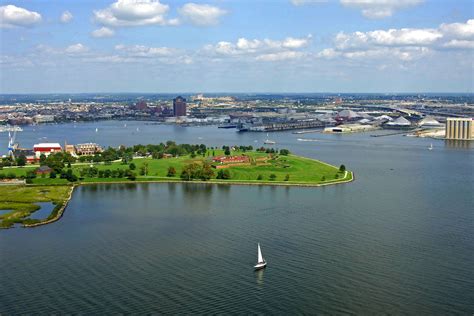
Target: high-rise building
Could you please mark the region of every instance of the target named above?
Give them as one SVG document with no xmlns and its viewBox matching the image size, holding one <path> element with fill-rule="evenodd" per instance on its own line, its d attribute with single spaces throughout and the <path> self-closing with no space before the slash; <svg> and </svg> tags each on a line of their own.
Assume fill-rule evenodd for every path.
<svg viewBox="0 0 474 316">
<path fill-rule="evenodd" d="M 474 140 L 473 118 L 448 118 L 446 124 L 446 133 L 445 138 L 455 140 Z"/>
<path fill-rule="evenodd" d="M 173 100 L 173 107 L 174 115 L 175 117 L 182 116 L 186 116 L 186 99 L 180 96 L 179 96 L 174 99 Z"/>
</svg>

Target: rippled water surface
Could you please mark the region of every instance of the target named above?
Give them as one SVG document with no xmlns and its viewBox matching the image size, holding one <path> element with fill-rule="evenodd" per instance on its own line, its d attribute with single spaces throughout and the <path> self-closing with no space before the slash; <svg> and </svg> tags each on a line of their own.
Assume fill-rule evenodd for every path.
<svg viewBox="0 0 474 316">
<path fill-rule="evenodd" d="M 398 136 L 374 138 L 367 134 L 347 135 L 310 135 L 318 142 L 297 142 L 302 136 L 289 133 L 275 133 L 278 144 L 300 154 L 338 164 L 343 163 L 356 173 L 356 181 L 349 184 L 320 188 L 300 188 L 182 184 L 93 185 L 78 187 L 61 221 L 35 229 L 15 229 L 0 231 L 0 313 L 10 314 L 21 313 L 259 313 L 394 314 L 472 314 L 474 310 L 474 200 L 473 149 L 463 144 L 434 142 L 432 152 L 426 149 L 432 141 Z M 250 144 L 266 135 L 217 130 L 210 128 L 185 128 L 176 133 L 177 142 L 203 142 L 210 145 Z M 125 143 L 138 143 L 139 135 L 123 133 L 120 122 L 103 131 L 103 145 L 116 145 L 120 138 Z M 139 125 L 146 134 L 144 143 L 162 141 L 172 138 L 174 126 Z M 264 271 L 254 272 L 257 242 L 261 243 L 268 266 Z M 34 142 L 39 131 L 24 130 L 25 142 Z M 47 126 L 41 132 L 54 138 L 58 126 Z M 90 134 L 83 132 L 71 133 L 72 143 Z M 88 123 L 76 128 L 89 131 L 96 126 Z"/>
</svg>

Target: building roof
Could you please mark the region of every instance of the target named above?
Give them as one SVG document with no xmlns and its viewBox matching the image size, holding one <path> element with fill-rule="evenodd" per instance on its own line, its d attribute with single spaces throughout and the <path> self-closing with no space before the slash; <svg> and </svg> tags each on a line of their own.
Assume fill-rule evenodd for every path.
<svg viewBox="0 0 474 316">
<path fill-rule="evenodd" d="M 49 172 L 53 170 L 48 166 L 44 165 L 41 166 L 35 170 L 38 172 Z"/>
<path fill-rule="evenodd" d="M 61 145 L 58 143 L 38 143 L 40 144 L 36 144 L 32 147 L 35 148 L 61 148 Z"/>
</svg>

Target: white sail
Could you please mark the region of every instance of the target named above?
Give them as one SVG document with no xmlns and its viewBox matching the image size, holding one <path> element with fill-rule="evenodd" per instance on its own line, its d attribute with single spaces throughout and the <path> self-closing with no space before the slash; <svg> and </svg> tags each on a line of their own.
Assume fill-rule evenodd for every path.
<svg viewBox="0 0 474 316">
<path fill-rule="evenodd" d="M 259 242 L 258 244 L 258 261 L 256 262 L 260 263 L 264 262 L 261 251 Z"/>
</svg>

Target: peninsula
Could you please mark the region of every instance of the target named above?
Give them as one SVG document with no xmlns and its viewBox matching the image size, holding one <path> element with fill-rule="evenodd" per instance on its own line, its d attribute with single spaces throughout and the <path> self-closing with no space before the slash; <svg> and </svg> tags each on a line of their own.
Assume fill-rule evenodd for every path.
<svg viewBox="0 0 474 316">
<path fill-rule="evenodd" d="M 203 145 L 178 144 L 170 141 L 156 145 L 139 145 L 128 147 L 122 146 L 117 149 L 111 147 L 91 155 L 74 156 L 66 152 L 57 152 L 41 156 L 35 164 L 22 166 L 23 162 L 11 158 L 10 163 L 18 165 L 8 166 L 8 161 L 3 162 L 4 166 L 0 173 L 0 180 L 4 185 L 0 186 L 0 228 L 9 228 L 17 224 L 27 227 L 35 226 L 52 222 L 60 218 L 72 193 L 73 186 L 100 183 L 163 182 L 180 182 L 257 185 L 306 186 L 321 186 L 349 182 L 353 180 L 353 174 L 342 165 L 338 167 L 316 160 L 291 154 L 288 150 L 261 147 L 255 149 L 251 146 L 237 146 L 207 147 Z M 50 215 L 43 219 L 32 219 L 30 215 L 40 209 L 38 202 L 52 202 L 55 206 Z M 16 183 L 11 185 L 6 185 L 10 182 Z"/>
</svg>

